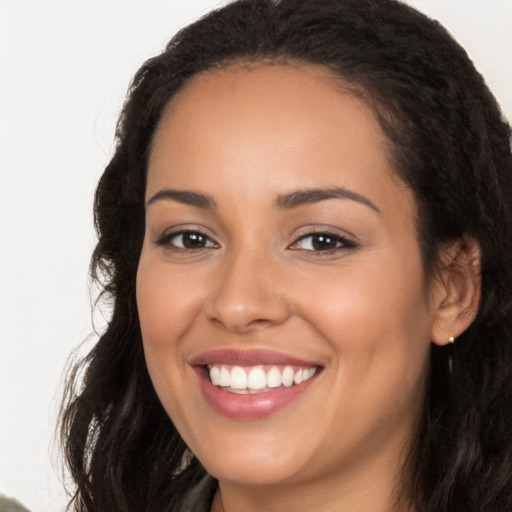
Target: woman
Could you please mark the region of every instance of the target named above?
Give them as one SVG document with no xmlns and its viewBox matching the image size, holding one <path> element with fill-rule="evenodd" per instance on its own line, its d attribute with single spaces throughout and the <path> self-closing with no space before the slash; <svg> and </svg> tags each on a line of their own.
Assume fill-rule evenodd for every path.
<svg viewBox="0 0 512 512">
<path fill-rule="evenodd" d="M 181 31 L 162 54 L 145 63 L 135 78 L 118 127 L 116 151 L 98 186 L 95 209 L 99 241 L 93 257 L 93 274 L 113 301 L 113 317 L 94 350 L 74 372 L 85 369 L 83 386 L 70 386 L 62 424 L 68 460 L 77 488 L 73 505 L 79 511 L 253 510 L 506 511 L 512 509 L 511 408 L 512 170 L 510 130 L 483 81 L 464 52 L 439 25 L 399 2 L 384 0 L 237 0 Z"/>
</svg>

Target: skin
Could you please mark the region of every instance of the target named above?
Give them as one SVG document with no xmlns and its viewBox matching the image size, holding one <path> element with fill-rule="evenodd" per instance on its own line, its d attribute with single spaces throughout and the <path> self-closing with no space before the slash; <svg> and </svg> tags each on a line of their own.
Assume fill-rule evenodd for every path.
<svg viewBox="0 0 512 512">
<path fill-rule="evenodd" d="M 461 309 L 445 308 L 461 296 L 449 279 L 427 288 L 419 249 L 413 193 L 394 175 L 381 130 L 370 109 L 354 96 L 341 92 L 339 85 L 322 67 L 262 65 L 229 68 L 194 77 L 167 107 L 154 138 L 148 167 L 146 231 L 137 277 L 137 299 L 148 370 L 159 398 L 187 444 L 220 485 L 212 510 L 321 511 L 396 511 L 396 492 L 416 428 L 424 395 L 431 339 L 445 344 Z M 303 395 L 277 412 L 255 420 L 230 419 L 214 410 L 203 395 L 190 361 L 203 351 L 225 348 L 274 350 L 321 365 L 323 369 Z M 275 198 L 300 189 L 341 187 L 365 198 L 370 204 L 351 198 L 331 198 L 289 208 L 277 208 Z M 216 208 L 189 205 L 171 198 L 150 199 L 165 189 L 185 190 L 207 195 L 216 202 Z M 180 248 L 181 236 L 163 236 L 185 229 L 201 232 L 209 242 L 201 249 Z M 331 233 L 349 240 L 325 251 L 313 250 L 311 232 Z"/>
</svg>

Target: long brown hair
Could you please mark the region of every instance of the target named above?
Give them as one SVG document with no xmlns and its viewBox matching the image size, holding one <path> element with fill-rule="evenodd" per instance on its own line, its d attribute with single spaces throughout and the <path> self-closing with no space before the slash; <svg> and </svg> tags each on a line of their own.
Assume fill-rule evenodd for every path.
<svg viewBox="0 0 512 512">
<path fill-rule="evenodd" d="M 195 457 L 186 465 L 182 464 L 188 450 L 157 398 L 145 367 L 135 296 L 135 279 L 144 231 L 144 198 L 148 149 L 163 110 L 170 99 L 193 75 L 234 62 L 295 60 L 327 66 L 374 109 L 393 151 L 396 172 L 415 193 L 419 214 L 419 233 L 426 272 L 434 266 L 441 244 L 468 234 L 482 246 L 482 299 L 477 319 L 455 344 L 454 373 L 447 375 L 445 349 L 432 347 L 431 376 L 420 429 L 410 459 L 410 485 L 419 512 L 509 512 L 512 508 L 512 167 L 510 129 L 486 85 L 463 50 L 439 24 L 396 0 L 237 0 L 178 32 L 162 54 L 146 62 L 135 76 L 117 128 L 115 153 L 99 182 L 94 207 L 98 241 L 92 260 L 92 274 L 114 307 L 108 327 L 90 354 L 77 365 L 70 377 L 62 418 L 62 432 L 68 464 L 77 487 L 72 506 L 79 512 L 176 511 L 191 488 L 206 474 Z M 75 376 L 85 371 L 83 384 Z"/>
</svg>

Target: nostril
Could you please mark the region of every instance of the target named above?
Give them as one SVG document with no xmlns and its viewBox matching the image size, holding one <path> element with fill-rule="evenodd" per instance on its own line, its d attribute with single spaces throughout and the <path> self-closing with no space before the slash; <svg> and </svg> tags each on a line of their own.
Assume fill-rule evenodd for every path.
<svg viewBox="0 0 512 512">
<path fill-rule="evenodd" d="M 255 319 L 250 322 L 250 324 L 257 325 L 265 325 L 275 323 L 268 319 L 260 318 L 259 319 Z"/>
<path fill-rule="evenodd" d="M 259 304 L 255 303 L 242 305 L 240 304 L 230 307 L 224 303 L 219 302 L 210 306 L 207 312 L 208 318 L 212 323 L 234 332 L 242 332 L 257 328 L 263 328 L 282 323 L 288 315 L 285 307 L 276 304 L 272 307 L 265 303 Z"/>
</svg>

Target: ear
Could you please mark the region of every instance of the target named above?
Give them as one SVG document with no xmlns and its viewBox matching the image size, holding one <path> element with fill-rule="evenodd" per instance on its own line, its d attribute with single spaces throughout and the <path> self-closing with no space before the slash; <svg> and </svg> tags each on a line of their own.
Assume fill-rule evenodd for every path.
<svg viewBox="0 0 512 512">
<path fill-rule="evenodd" d="M 431 338 L 436 345 L 446 345 L 450 340 L 450 336 L 456 338 L 468 328 L 476 316 L 478 310 L 481 292 L 481 251 L 478 242 L 473 238 L 464 236 L 460 239 L 450 243 L 440 252 L 438 274 L 434 279 L 431 301 L 434 315 Z"/>
</svg>

